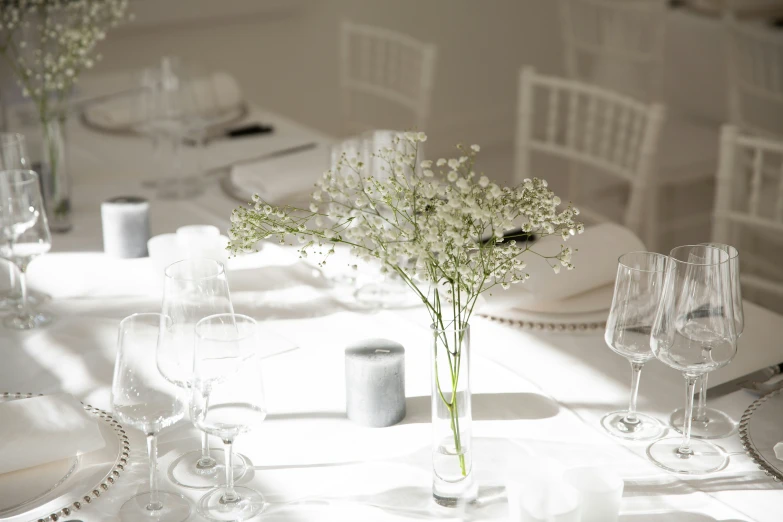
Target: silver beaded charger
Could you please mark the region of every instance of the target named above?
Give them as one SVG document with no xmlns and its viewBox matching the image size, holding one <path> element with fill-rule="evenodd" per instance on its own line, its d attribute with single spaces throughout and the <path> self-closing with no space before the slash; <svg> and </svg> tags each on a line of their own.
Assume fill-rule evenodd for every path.
<svg viewBox="0 0 783 522">
<path fill-rule="evenodd" d="M 501 324 L 506 324 L 522 328 L 527 330 L 553 332 L 590 332 L 598 330 L 603 330 L 606 326 L 606 321 L 571 322 L 559 322 L 531 321 L 498 317 L 484 314 L 478 314 L 479 316 Z"/>
<path fill-rule="evenodd" d="M 739 434 L 745 452 L 764 473 L 776 482 L 783 482 L 783 461 L 777 459 L 772 448 L 778 442 L 783 442 L 783 399 L 783 389 L 778 389 L 759 398 L 748 407 L 742 416 L 739 427 Z"/>
<path fill-rule="evenodd" d="M 111 451 L 111 459 L 105 462 L 105 475 L 102 470 L 86 487 L 72 488 L 78 474 L 79 468 L 78 462 L 74 470 L 70 470 L 60 482 L 50 489 L 35 498 L 26 500 L 21 504 L 13 509 L 13 514 L 3 520 L 22 520 L 30 522 L 62 522 L 64 518 L 84 509 L 102 496 L 120 477 L 128 462 L 130 451 L 129 439 L 122 425 L 109 413 L 101 409 L 82 403 L 86 412 L 104 422 L 106 428 L 118 437 L 116 443 L 107 441 L 107 445 L 112 447 L 100 451 Z M 0 396 L 0 402 L 28 398 L 42 395 L 29 393 L 3 392 Z M 116 447 L 116 454 L 112 448 Z M 53 510 L 48 506 L 54 506 Z"/>
</svg>

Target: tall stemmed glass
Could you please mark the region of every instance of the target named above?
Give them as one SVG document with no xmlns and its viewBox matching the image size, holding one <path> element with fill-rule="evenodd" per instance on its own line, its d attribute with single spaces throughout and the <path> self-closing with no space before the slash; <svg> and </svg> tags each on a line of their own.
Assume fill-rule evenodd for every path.
<svg viewBox="0 0 783 522">
<path fill-rule="evenodd" d="M 617 437 L 629 440 L 650 440 L 658 438 L 664 433 L 664 427 L 657 419 L 637 412 L 637 400 L 641 371 L 644 364 L 654 357 L 650 345 L 650 334 L 662 292 L 665 273 L 666 256 L 648 252 L 632 252 L 619 257 L 613 300 L 605 332 L 605 340 L 610 349 L 629 360 L 632 371 L 631 396 L 628 410 L 608 413 L 601 421 L 603 427 L 611 434 Z"/>
<path fill-rule="evenodd" d="M 656 465 L 670 471 L 686 474 L 703 474 L 721 469 L 728 463 L 728 457 L 724 450 L 709 442 L 691 438 L 695 386 L 698 378 L 706 373 L 727 365 L 736 354 L 736 337 L 731 287 L 729 255 L 722 249 L 704 245 L 690 245 L 673 248 L 668 259 L 663 293 L 657 312 L 651 335 L 652 351 L 661 362 L 682 372 L 686 381 L 685 421 L 682 438 L 666 438 L 655 442 L 648 447 L 647 454 Z"/>
<path fill-rule="evenodd" d="M 9 170 L 22 170 L 30 168 L 30 162 L 26 147 L 24 136 L 17 133 L 0 133 L 0 171 Z M 17 306 L 18 298 L 15 291 L 17 286 L 18 272 L 12 262 L 8 267 L 7 274 L 0 275 L 4 279 L 8 280 L 8 292 L 0 296 L 0 310 L 11 308 Z M 0 237 L 0 252 L 9 242 L 11 237 Z"/>
<path fill-rule="evenodd" d="M 49 322 L 52 318 L 45 314 L 31 310 L 28 295 L 26 280 L 26 272 L 31 260 L 51 250 L 51 238 L 40 189 L 38 174 L 29 170 L 8 170 L 0 172 L 0 230 L 9 243 L 0 250 L 0 254 L 13 262 L 19 270 L 19 284 L 21 292 L 21 301 L 15 313 L 6 318 L 4 325 L 10 328 L 25 330 L 36 328 Z"/>
<path fill-rule="evenodd" d="M 737 429 L 737 422 L 724 412 L 713 408 L 708 408 L 706 404 L 709 374 L 705 373 L 699 380 L 696 387 L 699 389 L 698 402 L 694 410 L 692 421 L 691 436 L 695 438 L 706 439 L 724 438 L 732 434 Z M 728 253 L 735 329 L 738 339 L 744 330 L 744 315 L 741 290 L 740 275 L 739 253 L 735 247 L 729 245 L 717 243 L 704 243 L 704 245 L 722 249 Z M 681 433 L 683 428 L 684 420 L 684 409 L 680 408 L 673 412 L 670 419 L 670 423 L 675 430 Z"/>
<path fill-rule="evenodd" d="M 140 430 L 146 435 L 149 458 L 149 472 L 150 490 L 136 495 L 124 503 L 120 510 L 120 519 L 129 521 L 150 520 L 157 522 L 181 522 L 189 517 L 191 509 L 187 500 L 179 494 L 158 490 L 157 469 L 157 436 L 160 431 L 182 419 L 185 413 L 186 397 L 181 389 L 167 381 L 160 373 L 156 364 L 156 352 L 159 333 L 171 323 L 171 319 L 164 315 L 154 313 L 133 314 L 121 321 L 119 331 L 118 350 L 115 364 L 111 396 L 112 408 L 119 419 L 125 424 Z"/>
<path fill-rule="evenodd" d="M 171 324 L 161 332 L 158 359 L 160 371 L 169 381 L 183 388 L 190 388 L 193 376 L 193 355 L 196 339 L 195 331 L 197 323 L 205 317 L 220 313 L 234 313 L 228 285 L 223 264 L 213 259 L 193 258 L 174 263 L 166 268 L 164 275 L 164 290 L 162 306 L 162 313 L 172 318 Z M 216 486 L 222 475 L 222 467 L 210 453 L 208 433 L 201 431 L 201 450 L 188 452 L 176 459 L 168 470 L 171 481 L 183 487 L 198 489 L 210 489 Z M 244 461 L 241 456 L 237 456 L 237 477 L 243 476 L 246 470 Z"/>
<path fill-rule="evenodd" d="M 225 445 L 226 465 L 226 484 L 209 492 L 198 502 L 199 513 L 212 520 L 240 521 L 254 517 L 263 510 L 265 503 L 262 495 L 249 487 L 235 487 L 232 466 L 233 444 L 237 436 L 259 427 L 266 417 L 266 408 L 261 365 L 261 346 L 258 339 L 256 322 L 248 316 L 229 314 L 219 314 L 201 320 L 196 327 L 197 340 L 194 361 L 194 380 L 192 388 L 192 409 L 196 425 L 201 429 L 222 439 Z"/>
</svg>

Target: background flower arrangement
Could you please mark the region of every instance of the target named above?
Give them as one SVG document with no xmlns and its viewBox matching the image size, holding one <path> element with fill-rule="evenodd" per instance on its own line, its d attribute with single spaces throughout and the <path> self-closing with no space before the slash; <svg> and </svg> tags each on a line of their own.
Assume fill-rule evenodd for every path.
<svg viewBox="0 0 783 522">
<path fill-rule="evenodd" d="M 92 67 L 102 57 L 94 51 L 99 42 L 106 38 L 107 31 L 131 17 L 127 13 L 130 0 L 0 0 L 0 54 L 14 75 L 24 97 L 30 99 L 35 106 L 43 135 L 40 174 L 45 181 L 44 191 L 53 230 L 70 228 L 67 219 L 70 207 L 63 128 L 68 98 L 81 72 Z"/>
<path fill-rule="evenodd" d="M 364 261 L 378 260 L 385 272 L 394 272 L 415 292 L 429 312 L 433 324 L 435 360 L 433 399 L 442 401 L 453 440 L 451 451 L 459 461 L 459 473 L 465 478 L 470 472 L 470 463 L 466 460 L 460 419 L 465 408 L 460 375 L 469 321 L 481 293 L 522 283 L 530 277 L 523 258 L 527 255 L 541 256 L 556 273 L 563 267 L 571 270 L 573 249 L 562 244 L 558 252 L 549 256 L 536 252 L 529 236 L 561 235 L 563 241 L 585 229 L 576 219 L 579 211 L 570 205 L 559 212 L 560 199 L 548 188 L 546 180 L 527 179 L 517 188 L 502 188 L 473 170 L 480 146 L 458 147 L 458 158 L 419 161 L 420 144 L 427 140 L 426 134 L 409 132 L 395 136 L 390 147 L 385 147 L 372 156 L 373 169 L 356 158 L 343 155 L 332 169 L 325 172 L 317 183 L 310 208 L 273 207 L 254 195 L 252 206 L 234 209 L 229 248 L 235 253 L 254 251 L 259 240 L 274 237 L 281 243 L 297 240 L 301 257 L 321 255 L 320 264 L 327 262 L 337 244 L 347 245 L 355 256 Z M 520 228 L 519 242 L 503 234 Z M 436 367 L 443 354 L 442 365 L 448 365 L 448 373 L 443 374 Z"/>
</svg>

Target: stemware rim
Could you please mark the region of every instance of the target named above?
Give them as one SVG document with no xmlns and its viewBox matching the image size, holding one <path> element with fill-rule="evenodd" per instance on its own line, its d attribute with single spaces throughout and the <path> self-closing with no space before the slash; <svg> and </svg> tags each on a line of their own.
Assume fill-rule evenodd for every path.
<svg viewBox="0 0 783 522">
<path fill-rule="evenodd" d="M 38 173 L 31 169 L 0 169 L 0 176 L 1 176 L 7 173 L 23 173 L 32 175 L 29 178 L 16 182 L 20 185 L 24 185 L 35 182 L 38 182 Z"/>
<path fill-rule="evenodd" d="M 733 260 L 739 257 L 739 250 L 735 247 L 726 243 L 714 242 L 705 242 L 700 244 L 696 246 L 706 246 L 723 250 L 723 249 L 719 247 L 725 247 L 729 250 L 724 250 L 727 254 L 729 256 L 729 260 Z"/>
<path fill-rule="evenodd" d="M 136 312 L 125 317 L 121 320 L 119 325 L 121 332 L 126 324 L 134 320 L 145 317 L 157 317 L 159 321 L 162 318 L 166 318 L 167 322 L 167 325 L 171 324 L 173 321 L 169 315 L 158 312 Z"/>
<path fill-rule="evenodd" d="M 194 258 L 182 259 L 174 262 L 168 265 L 164 270 L 164 277 L 174 280 L 181 281 L 197 281 L 215 279 L 225 274 L 225 267 L 223 263 L 215 259 L 203 257 L 192 257 Z M 215 263 L 217 266 L 217 272 L 214 274 L 201 277 L 184 277 L 171 275 L 169 270 L 176 265 L 195 261 L 205 261 Z"/>
<path fill-rule="evenodd" d="M 681 245 L 676 247 L 671 250 L 668 256 L 669 260 L 683 265 L 702 266 L 715 266 L 730 262 L 732 258 L 726 251 L 718 247 L 705 244 L 691 244 L 687 245 Z M 696 248 L 694 247 L 709 248 L 727 255 L 725 259 L 721 259 L 715 262 L 702 262 L 704 263 L 686 261 L 679 259 L 673 256 L 672 253 L 676 250 L 688 248 Z"/>
<path fill-rule="evenodd" d="M 647 273 L 665 272 L 665 261 L 669 258 L 665 254 L 661 254 L 656 252 L 644 251 L 633 251 L 631 252 L 627 252 L 623 254 L 618 257 L 618 264 L 626 269 L 638 272 Z M 664 262 L 664 267 L 659 270 L 657 269 L 646 269 L 630 266 L 623 262 L 623 258 L 635 254 L 644 254 L 653 257 L 663 258 Z"/>
<path fill-rule="evenodd" d="M 204 317 L 197 322 L 194 329 L 196 337 L 200 339 L 209 339 L 210 341 L 221 342 L 235 342 L 247 339 L 255 335 L 255 327 L 257 327 L 258 322 L 253 318 L 247 315 L 230 312 L 223 312 Z M 241 318 L 254 327 L 251 331 L 241 335 L 238 333 L 236 337 L 231 339 L 219 339 L 207 336 L 200 332 L 200 325 L 216 318 L 230 316 L 234 318 Z"/>
</svg>

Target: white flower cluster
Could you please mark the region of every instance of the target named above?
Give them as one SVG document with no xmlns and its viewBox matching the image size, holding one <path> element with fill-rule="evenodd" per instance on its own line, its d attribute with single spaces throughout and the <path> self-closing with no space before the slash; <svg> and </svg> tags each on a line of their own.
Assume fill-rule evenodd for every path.
<svg viewBox="0 0 783 522">
<path fill-rule="evenodd" d="M 255 196 L 252 208 L 241 207 L 233 211 L 230 249 L 235 252 L 252 251 L 259 240 L 273 236 L 283 243 L 292 238 L 298 240 L 302 257 L 316 251 L 328 257 L 337 243 L 349 245 L 355 255 L 364 260 L 378 259 L 385 270 L 397 273 L 418 294 L 434 316 L 440 317 L 447 302 L 459 322 L 466 322 L 480 293 L 496 286 L 506 287 L 529 279 L 523 254 L 528 252 L 545 257 L 557 273 L 561 266 L 571 269 L 572 249 L 563 245 L 556 255 L 546 257 L 533 251 L 529 236 L 561 235 L 564 240 L 583 231 L 583 225 L 575 221 L 578 210 L 570 206 L 561 211 L 557 209 L 561 202 L 547 187 L 547 182 L 536 178 L 526 180 L 516 188 L 502 188 L 474 170 L 474 162 L 480 146 L 458 147 L 460 156 L 454 158 L 418 161 L 419 144 L 426 140 L 426 134 L 409 132 L 395 136 L 391 146 L 378 151 L 372 158 L 373 172 L 361 161 L 343 154 L 335 166 L 324 174 L 318 182 L 308 211 L 291 208 L 274 208 Z M 520 229 L 519 240 L 509 239 L 507 233 Z"/>
<path fill-rule="evenodd" d="M 105 38 L 107 31 L 126 19 L 129 0 L 0 0 L 0 51 L 13 71 L 25 97 L 29 97 L 36 103 L 41 114 L 58 109 L 55 104 L 63 102 L 81 72 L 92 67 L 101 55 L 94 55 L 96 45 Z"/>
</svg>

